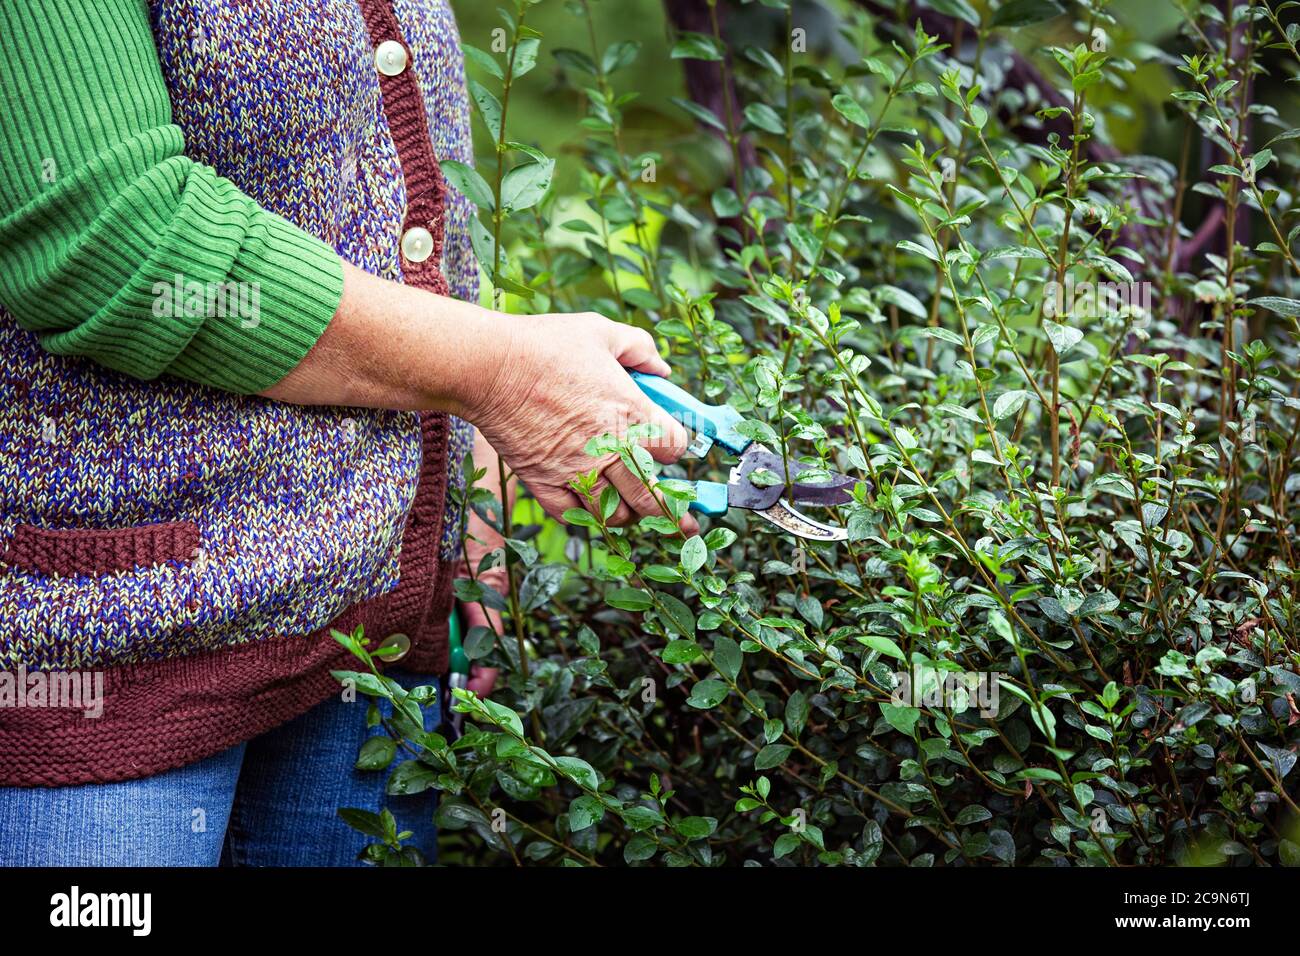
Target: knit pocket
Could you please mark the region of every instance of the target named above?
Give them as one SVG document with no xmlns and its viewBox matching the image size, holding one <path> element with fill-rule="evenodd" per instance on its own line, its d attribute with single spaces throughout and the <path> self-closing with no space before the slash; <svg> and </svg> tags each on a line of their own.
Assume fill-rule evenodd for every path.
<svg viewBox="0 0 1300 956">
<path fill-rule="evenodd" d="M 18 524 L 3 557 L 4 561 L 23 570 L 45 576 L 96 576 L 148 567 L 171 561 L 190 561 L 196 556 L 200 541 L 198 527 L 192 520 L 134 526 L 117 529 L 52 530 L 25 524 Z"/>
</svg>

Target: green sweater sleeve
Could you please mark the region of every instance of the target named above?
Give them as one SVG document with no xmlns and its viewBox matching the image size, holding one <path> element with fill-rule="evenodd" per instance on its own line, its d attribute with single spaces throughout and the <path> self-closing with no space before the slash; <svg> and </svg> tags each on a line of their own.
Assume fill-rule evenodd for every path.
<svg viewBox="0 0 1300 956">
<path fill-rule="evenodd" d="M 238 393 L 260 392 L 277 382 L 305 357 L 337 310 L 343 287 L 341 260 L 327 245 L 264 209 L 209 167 L 186 158 L 181 130 L 174 123 L 144 0 L 0 0 L 0 302 L 53 353 L 81 356 L 144 380 L 166 373 Z"/>
</svg>

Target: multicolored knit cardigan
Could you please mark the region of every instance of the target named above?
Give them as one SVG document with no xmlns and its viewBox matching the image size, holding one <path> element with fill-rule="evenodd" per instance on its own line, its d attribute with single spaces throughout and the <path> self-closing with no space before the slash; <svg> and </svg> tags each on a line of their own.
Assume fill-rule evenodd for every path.
<svg viewBox="0 0 1300 956">
<path fill-rule="evenodd" d="M 450 581 L 459 518 L 452 494 L 471 435 L 469 425 L 443 415 L 292 406 L 163 377 L 143 382 L 85 359 L 53 355 L 0 308 L 0 673 L 103 671 L 103 716 L 57 707 L 0 706 L 0 784 L 54 786 L 148 776 L 210 755 L 284 722 L 340 689 L 329 670 L 351 665 L 328 631 L 364 625 L 369 638 L 405 633 L 412 645 L 401 665 L 435 672 L 446 668 Z M 467 299 L 476 296 L 477 270 L 469 245 L 466 201 L 443 187 L 438 157 L 472 162 L 468 106 L 455 22 L 446 0 L 151 0 L 154 41 L 187 157 L 214 167 L 262 206 L 332 246 L 344 259 L 374 274 Z M 430 231 L 434 253 L 419 263 L 405 258 L 400 239 L 413 227 Z"/>
</svg>

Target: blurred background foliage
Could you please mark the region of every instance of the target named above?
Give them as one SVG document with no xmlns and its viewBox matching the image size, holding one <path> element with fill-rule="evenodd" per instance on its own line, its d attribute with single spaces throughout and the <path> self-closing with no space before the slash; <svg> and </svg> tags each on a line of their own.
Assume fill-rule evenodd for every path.
<svg viewBox="0 0 1300 956">
<path fill-rule="evenodd" d="M 632 97 L 623 108 L 622 128 L 627 156 L 651 153 L 664 157 L 655 174 L 666 189 L 702 196 L 728 184 L 732 159 L 723 139 L 706 134 L 678 103 L 691 98 L 684 79 L 684 60 L 671 58 L 678 27 L 669 8 L 707 10 L 706 0 L 563 0 L 531 7 L 528 24 L 542 36 L 537 70 L 514 89 L 510 117 L 512 137 L 556 159 L 553 190 L 565 218 L 595 219 L 585 203 L 580 183 L 589 131 L 582 124 L 587 101 L 553 52 L 557 49 L 591 50 L 623 42 L 640 44 L 636 59 L 618 70 L 617 87 Z M 1178 65 L 1196 49 L 1178 27 L 1186 21 L 1178 0 L 1143 0 L 1116 4 L 1106 12 L 1116 21 L 1106 29 L 1110 57 L 1132 63 L 1132 72 L 1123 82 L 1112 79 L 1089 92 L 1099 137 L 1121 155 L 1153 157 L 1176 168 L 1183 153 L 1186 125 L 1170 94 L 1181 88 Z M 807 52 L 800 61 L 843 71 L 882 51 L 879 37 L 868 35 L 861 49 L 846 25 L 854 8 L 867 7 L 882 16 L 950 15 L 967 0 L 888 3 L 859 0 L 795 0 L 793 20 L 807 30 Z M 1002 44 L 985 52 L 1008 69 L 1012 50 L 1049 76 L 1054 74 L 1049 48 L 1074 43 L 1087 24 L 1065 14 L 1001 32 Z M 783 48 L 785 13 L 758 0 L 727 4 L 720 22 L 722 36 L 731 50 Z M 1285 50 L 1259 53 L 1267 71 L 1258 77 L 1251 95 L 1257 104 L 1278 110 L 1280 127 L 1300 126 L 1300 85 L 1286 82 L 1294 73 Z M 463 42 L 490 52 L 507 22 L 498 3 L 452 0 Z M 669 250 L 691 245 L 679 226 L 648 210 L 651 241 Z M 1190 192 L 1184 199 L 1184 221 L 1196 227 L 1215 199 Z M 891 106 L 890 123 L 915 126 L 919 99 L 903 97 Z M 1190 142 L 1193 175 L 1218 162 L 1212 142 Z M 557 226 L 546 234 L 551 247 L 580 249 L 584 237 Z M 708 282 L 692 282 L 688 265 L 679 260 L 672 264 L 672 280 L 696 293 L 704 291 Z M 493 167 L 492 144 L 475 120 L 479 168 Z M 974 31 L 957 39 L 955 54 L 969 62 L 977 52 Z M 506 254 L 513 258 L 524 250 L 512 236 L 505 241 Z M 481 82 L 493 79 L 471 62 L 467 76 Z M 508 311 L 530 311 L 509 294 L 502 301 Z M 643 285 L 641 277 L 621 272 L 623 285 Z M 604 281 L 588 279 L 582 289 L 594 294 Z M 482 285 L 483 304 L 492 304 L 489 280 Z M 743 101 L 752 102 L 756 91 L 741 89 Z"/>
<path fill-rule="evenodd" d="M 681 69 L 669 69 L 672 28 L 662 0 L 590 0 L 592 22 L 601 46 L 620 41 L 640 42 L 642 55 L 619 75 L 619 87 L 638 91 L 638 99 L 625 110 L 625 126 L 630 154 L 653 148 L 692 164 L 680 175 L 706 174 L 716 186 L 725 179 L 726 154 L 719 142 L 701 143 L 690 118 L 670 102 L 686 93 Z M 1180 53 L 1193 51 L 1177 33 L 1182 17 L 1175 5 L 1165 0 L 1140 0 L 1116 5 L 1109 11 L 1120 23 L 1111 35 L 1115 55 L 1131 59 L 1137 67 L 1128 90 L 1100 90 L 1094 98 L 1116 148 L 1126 154 L 1147 154 L 1178 162 L 1181 124 L 1168 111 L 1169 94 L 1180 87 L 1175 69 Z M 571 187 L 576 177 L 573 160 L 580 156 L 586 133 L 577 121 L 583 114 L 582 94 L 571 87 L 550 51 L 557 46 L 587 48 L 586 24 L 565 4 L 539 4 L 530 14 L 530 24 L 546 38 L 538 77 L 519 87 L 511 121 L 515 135 L 557 159 L 557 187 Z M 840 24 L 852 0 L 805 0 L 795 4 L 796 20 L 809 30 L 809 52 L 849 66 L 863 56 L 837 32 Z M 779 48 L 784 14 L 754 2 L 746 6 L 730 5 L 724 27 L 730 47 Z M 452 0 L 463 40 L 485 50 L 491 47 L 492 31 L 504 25 L 495 3 L 478 0 Z M 1027 56 L 1071 41 L 1077 26 L 1066 16 L 1018 29 L 1007 37 L 1011 44 Z M 1287 71 L 1279 68 L 1260 80 L 1256 101 L 1275 106 L 1290 126 L 1300 123 L 1300 87 L 1284 88 Z M 682 147 L 706 147 L 683 156 Z M 1279 64 L 1284 58 L 1280 52 L 1272 56 Z M 928 4 L 937 11 L 947 4 Z M 472 68 L 470 75 L 485 78 Z"/>
</svg>

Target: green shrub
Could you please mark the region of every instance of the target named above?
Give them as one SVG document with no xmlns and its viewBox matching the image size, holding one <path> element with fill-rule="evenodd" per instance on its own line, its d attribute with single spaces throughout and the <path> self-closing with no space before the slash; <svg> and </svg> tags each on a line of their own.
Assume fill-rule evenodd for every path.
<svg viewBox="0 0 1300 956">
<path fill-rule="evenodd" d="M 483 150 L 478 172 L 447 163 L 447 177 L 481 207 L 475 243 L 497 305 L 515 311 L 595 310 L 654 329 L 681 385 L 743 411 L 751 434 L 791 458 L 860 477 L 855 503 L 836 510 L 849 542 L 805 545 L 737 510 L 685 541 L 672 520 L 689 502 L 670 482 L 660 486 L 666 514 L 620 530 L 587 475 L 574 484 L 592 506 L 561 527 L 524 503 L 504 523 L 483 490 L 470 498 L 508 537 L 509 593 L 464 581 L 459 596 L 505 610 L 506 634 L 470 633 L 470 656 L 504 669 L 493 701 L 456 693 L 468 730 L 457 743 L 416 732 L 400 710 L 390 729 L 403 743 L 389 792 L 439 787 L 446 861 L 597 865 L 1297 863 L 1297 619 L 1294 545 L 1300 405 L 1295 130 L 1260 96 L 1265 74 L 1296 75 L 1296 37 L 1267 6 L 1187 6 L 1173 53 L 1158 62 L 1176 91 L 1164 105 L 1182 143 L 1181 163 L 1121 154 L 1105 133 L 1131 97 L 1137 50 L 1098 1 L 1049 26 L 1065 42 L 1025 58 L 1014 52 L 1015 28 L 1052 18 L 1061 8 L 1045 1 L 932 3 L 960 47 L 926 34 L 917 21 L 835 6 L 836 34 L 804 37 L 785 0 L 720 10 L 796 38 L 771 48 L 724 49 L 721 28 L 679 35 L 672 55 L 718 74 L 721 110 L 683 101 L 683 130 L 637 153 L 624 116 L 636 103 L 616 82 L 636 45 L 563 49 L 571 37 L 588 38 L 584 1 L 560 44 L 527 28 L 528 2 L 507 13 L 508 52 L 469 51 Z M 582 96 L 585 149 L 559 163 L 509 139 L 509 87 L 547 75 Z M 667 471 L 668 477 L 726 478 L 718 453 Z M 648 472 L 655 467 L 629 437 L 596 438 Z M 369 851 L 376 862 L 410 860 L 391 831 Z M 826 52 L 832 40 L 863 55 L 856 63 Z M 402 691 L 374 680 L 362 688 L 386 697 Z"/>
</svg>

